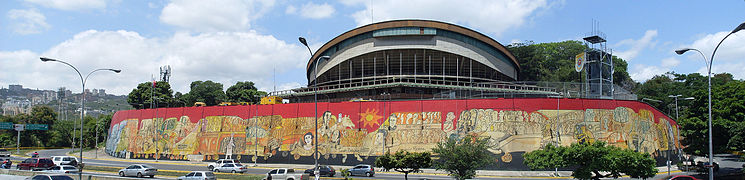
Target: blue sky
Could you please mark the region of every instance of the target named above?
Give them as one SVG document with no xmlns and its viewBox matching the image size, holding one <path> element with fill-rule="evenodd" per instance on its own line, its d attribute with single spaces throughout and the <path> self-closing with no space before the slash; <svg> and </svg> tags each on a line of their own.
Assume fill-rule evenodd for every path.
<svg viewBox="0 0 745 180">
<path fill-rule="evenodd" d="M 80 91 L 80 81 L 72 69 L 58 63 L 43 63 L 37 59 L 41 56 L 64 60 L 76 66 L 84 75 L 97 68 L 122 68 L 122 73 L 97 72 L 89 78 L 86 88 L 106 89 L 109 94 L 126 95 L 138 84 L 158 75 L 158 66 L 169 65 L 173 68 L 171 84 L 174 91 L 188 92 L 189 83 L 198 80 L 210 80 L 222 83 L 225 89 L 239 81 L 254 81 L 261 90 L 272 90 L 276 84 L 278 90 L 302 86 L 307 83 L 304 73 L 309 53 L 297 40 L 298 35 L 307 38 L 313 50 L 339 34 L 364 24 L 396 19 L 431 19 L 462 25 L 483 33 L 506 45 L 514 42 L 533 41 L 538 43 L 580 39 L 592 29 L 592 21 L 597 20 L 601 31 L 607 35 L 608 47 L 629 63 L 629 72 L 634 80 L 642 82 L 656 75 L 671 71 L 682 73 L 706 72 L 706 68 L 700 55 L 692 53 L 679 56 L 672 51 L 679 48 L 688 47 L 700 49 L 708 58 L 716 45 L 726 34 L 745 20 L 745 1 L 552 1 L 536 0 L 514 1 L 481 0 L 467 1 L 425 0 L 350 0 L 328 1 L 256 0 L 228 0 L 214 1 L 192 0 L 129 1 L 113 0 L 10 0 L 0 2 L 0 86 L 6 87 L 10 84 L 21 84 L 28 88 L 53 89 L 64 86 L 76 92 Z M 731 36 L 721 45 L 715 58 L 713 73 L 729 72 L 739 79 L 745 79 L 745 30 Z"/>
</svg>

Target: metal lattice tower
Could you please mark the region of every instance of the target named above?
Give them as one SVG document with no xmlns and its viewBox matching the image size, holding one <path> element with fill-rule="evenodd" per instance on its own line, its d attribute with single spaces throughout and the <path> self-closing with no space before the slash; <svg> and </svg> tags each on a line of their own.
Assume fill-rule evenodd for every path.
<svg viewBox="0 0 745 180">
<path fill-rule="evenodd" d="M 599 22 L 593 19 L 592 24 L 592 31 L 586 35 L 584 39 L 588 47 L 585 51 L 586 55 L 585 76 L 585 84 L 586 82 L 585 90 L 587 97 L 612 99 L 614 94 L 613 79 L 613 73 L 612 50 L 608 49 L 606 45 L 606 35 L 599 30 Z"/>
<path fill-rule="evenodd" d="M 169 82 L 169 81 L 171 74 L 171 69 L 170 65 L 166 65 L 161 67 L 160 68 L 160 80 L 164 82 Z"/>
</svg>

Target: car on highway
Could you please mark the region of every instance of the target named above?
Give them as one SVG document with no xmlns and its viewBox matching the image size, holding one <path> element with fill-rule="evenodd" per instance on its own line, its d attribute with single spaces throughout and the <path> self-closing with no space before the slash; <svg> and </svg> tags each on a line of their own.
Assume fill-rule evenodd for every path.
<svg viewBox="0 0 745 180">
<path fill-rule="evenodd" d="M 294 169 L 280 168 L 276 169 L 273 169 L 269 171 L 267 175 L 264 179 L 265 180 L 269 179 L 271 177 L 272 180 L 307 180 L 309 179 L 309 175 L 304 173 L 295 173 Z"/>
<path fill-rule="evenodd" d="M 11 152 L 6 149 L 0 149 L 0 156 L 5 157 L 9 157 L 11 156 Z"/>
<path fill-rule="evenodd" d="M 330 166 L 322 165 L 324 166 L 318 166 L 320 176 L 325 176 L 332 177 L 334 176 L 336 172 L 334 168 Z M 307 169 L 304 171 L 305 173 L 310 175 L 311 176 L 315 176 L 314 168 L 310 168 L 312 169 Z"/>
<path fill-rule="evenodd" d="M 355 176 L 360 176 L 365 175 L 363 176 L 373 177 L 375 173 L 374 168 L 373 166 L 365 164 L 359 164 L 349 170 L 350 175 Z"/>
<path fill-rule="evenodd" d="M 30 177 L 26 178 L 26 180 L 73 180 L 72 178 L 66 175 L 49 175 L 43 174 L 45 175 L 37 175 Z"/>
<path fill-rule="evenodd" d="M 69 165 L 61 165 L 63 166 L 58 166 L 50 167 L 50 168 L 46 170 L 46 172 L 63 174 L 66 173 L 78 173 L 79 171 L 76 167 Z"/>
<path fill-rule="evenodd" d="M 673 176 L 668 176 L 662 179 L 663 180 L 700 180 L 696 178 L 691 176 L 685 175 L 671 175 Z"/>
<path fill-rule="evenodd" d="M 55 166 L 52 160 L 48 158 L 27 158 L 17 165 L 17 169 L 20 170 L 45 170 L 51 167 Z"/>
<path fill-rule="evenodd" d="M 227 163 L 222 166 L 213 168 L 213 171 L 216 172 L 229 172 L 234 173 L 238 172 L 239 173 L 243 173 L 247 171 L 248 170 L 247 167 L 239 163 Z"/>
<path fill-rule="evenodd" d="M 142 164 L 133 164 L 123 169 L 119 170 L 118 174 L 122 177 L 129 176 L 136 176 L 141 178 L 142 177 L 147 176 L 154 177 L 157 173 L 158 172 L 157 168 L 148 165 Z"/>
<path fill-rule="evenodd" d="M 211 172 L 215 167 L 220 167 L 224 165 L 224 164 L 231 163 L 239 163 L 232 159 L 220 159 L 212 163 L 210 163 L 208 164 L 208 168 Z"/>
<path fill-rule="evenodd" d="M 59 166 L 64 165 L 68 165 L 77 166 L 77 162 L 78 162 L 77 158 L 72 156 L 51 156 L 51 158 L 55 165 Z"/>
<path fill-rule="evenodd" d="M 209 171 L 193 171 L 187 174 L 188 175 L 178 177 L 177 180 L 215 180 L 217 179 L 214 173 Z"/>
</svg>

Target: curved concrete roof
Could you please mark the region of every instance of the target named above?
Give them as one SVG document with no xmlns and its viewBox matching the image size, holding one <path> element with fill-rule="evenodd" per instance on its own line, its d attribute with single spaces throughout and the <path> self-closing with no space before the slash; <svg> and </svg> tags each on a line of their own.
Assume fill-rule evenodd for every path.
<svg viewBox="0 0 745 180">
<path fill-rule="evenodd" d="M 310 76 L 309 69 L 316 59 L 317 60 L 321 53 L 318 52 L 324 52 L 335 45 L 347 39 L 357 35 L 381 29 L 404 27 L 423 27 L 447 30 L 462 34 L 474 38 L 490 45 L 496 49 L 502 52 L 515 64 L 517 69 L 521 69 L 519 64 L 513 54 L 509 51 L 501 44 L 495 40 L 483 34 L 467 28 L 458 25 L 442 22 L 430 20 L 395 20 L 391 21 L 387 21 L 375 23 L 359 27 L 348 31 L 334 38 L 330 41 L 326 43 L 316 51 L 309 61 L 306 67 L 306 74 Z"/>
</svg>

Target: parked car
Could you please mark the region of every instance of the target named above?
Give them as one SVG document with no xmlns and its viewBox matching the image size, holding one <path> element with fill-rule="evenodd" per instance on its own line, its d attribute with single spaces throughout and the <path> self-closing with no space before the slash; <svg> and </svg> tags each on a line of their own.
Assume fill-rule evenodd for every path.
<svg viewBox="0 0 745 180">
<path fill-rule="evenodd" d="M 671 175 L 673 176 L 668 176 L 662 179 L 663 180 L 700 180 L 696 178 L 691 176 L 685 175 Z"/>
<path fill-rule="evenodd" d="M 61 165 L 63 166 L 58 166 L 50 167 L 46 172 L 63 174 L 66 173 L 78 173 L 79 171 L 76 167 L 69 165 Z"/>
<path fill-rule="evenodd" d="M 269 171 L 266 178 L 264 178 L 265 180 L 269 178 L 270 175 L 272 180 L 307 180 L 309 179 L 309 175 L 304 173 L 295 173 L 294 169 L 280 168 L 278 169 L 273 169 Z"/>
<path fill-rule="evenodd" d="M 324 176 L 333 177 L 335 174 L 336 173 L 334 168 L 333 167 L 324 165 L 325 166 L 318 166 L 320 176 Z M 305 173 L 310 175 L 311 176 L 315 176 L 314 168 L 310 168 L 312 169 L 307 169 L 306 168 Z"/>
<path fill-rule="evenodd" d="M 76 157 L 70 156 L 51 156 L 51 158 L 54 164 L 58 166 L 64 165 L 68 165 L 77 166 L 78 161 Z"/>
<path fill-rule="evenodd" d="M 49 175 L 43 174 L 45 175 L 37 175 L 30 177 L 26 178 L 26 180 L 73 180 L 72 178 L 66 175 Z"/>
<path fill-rule="evenodd" d="M 247 171 L 247 167 L 239 163 L 227 163 L 222 166 L 214 168 L 213 171 L 216 172 L 229 172 L 234 173 L 238 172 L 239 173 L 243 173 Z"/>
<path fill-rule="evenodd" d="M 136 176 L 142 178 L 140 177 L 147 176 L 154 177 L 157 173 L 158 169 L 151 166 L 142 164 L 134 164 L 132 165 L 131 165 L 126 168 L 119 170 L 119 175 L 123 177 L 126 176 Z"/>
<path fill-rule="evenodd" d="M 354 176 L 361 175 L 359 176 L 365 175 L 363 176 L 373 177 L 375 173 L 374 168 L 373 166 L 365 164 L 359 164 L 349 170 L 350 174 L 350 175 Z"/>
<path fill-rule="evenodd" d="M 28 158 L 23 161 L 17 165 L 17 169 L 20 170 L 45 170 L 51 167 L 55 166 L 52 160 L 48 158 Z"/>
<path fill-rule="evenodd" d="M 0 149 L 0 156 L 5 157 L 9 157 L 11 156 L 11 152 L 6 149 Z"/>
<path fill-rule="evenodd" d="M 220 167 L 227 163 L 238 163 L 235 160 L 231 159 L 220 159 L 212 163 L 210 163 L 208 164 L 208 168 L 211 172 L 215 167 Z"/>
<path fill-rule="evenodd" d="M 209 171 L 193 171 L 184 176 L 178 177 L 177 180 L 215 180 L 217 179 L 214 173 Z"/>
</svg>

